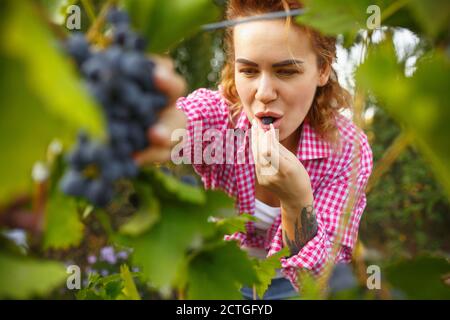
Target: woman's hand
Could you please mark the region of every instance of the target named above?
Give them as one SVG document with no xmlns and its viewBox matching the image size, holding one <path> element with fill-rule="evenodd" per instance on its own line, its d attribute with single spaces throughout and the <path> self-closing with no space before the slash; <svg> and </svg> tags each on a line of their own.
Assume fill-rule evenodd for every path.
<svg viewBox="0 0 450 320">
<path fill-rule="evenodd" d="M 288 212 L 297 213 L 301 211 L 305 206 L 312 205 L 313 199 L 312 190 L 309 176 L 304 167 L 295 155 L 287 149 L 278 141 L 275 130 L 272 124 L 267 132 L 257 126 L 256 120 L 252 122 L 252 150 L 258 183 L 276 194 L 280 200 L 282 207 Z"/>
<path fill-rule="evenodd" d="M 314 201 L 309 176 L 304 167 L 294 154 L 284 147 L 277 139 L 275 129 L 271 123 L 269 131 L 264 132 L 254 120 L 252 128 L 252 151 L 255 162 L 256 174 L 259 184 L 274 192 L 279 198 L 281 203 L 282 225 L 282 235 L 284 245 L 290 249 L 291 255 L 298 254 L 301 249 L 317 234 L 318 227 L 313 202 Z"/>
<path fill-rule="evenodd" d="M 154 76 L 155 85 L 160 91 L 168 96 L 169 102 L 166 108 L 161 111 L 157 123 L 148 130 L 148 136 L 150 143 L 149 148 L 135 155 L 135 161 L 141 166 L 146 164 L 166 162 L 170 160 L 171 148 L 175 142 L 171 142 L 171 135 L 174 130 L 180 128 L 185 128 L 186 120 L 184 113 L 176 108 L 175 103 L 178 98 L 186 93 L 186 82 L 183 77 L 176 73 L 174 69 L 173 61 L 169 58 L 158 56 L 152 56 L 151 59 L 155 62 L 156 66 Z"/>
</svg>

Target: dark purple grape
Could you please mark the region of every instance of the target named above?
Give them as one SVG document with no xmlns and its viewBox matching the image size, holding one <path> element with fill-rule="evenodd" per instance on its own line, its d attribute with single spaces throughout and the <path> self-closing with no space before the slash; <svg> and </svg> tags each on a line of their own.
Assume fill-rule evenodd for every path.
<svg viewBox="0 0 450 320">
<path fill-rule="evenodd" d="M 110 65 L 102 56 L 98 54 L 85 61 L 81 67 L 83 73 L 87 78 L 88 80 L 94 83 L 110 84 L 114 77 L 114 73 Z"/>
<path fill-rule="evenodd" d="M 130 50 L 135 50 L 139 52 L 144 52 L 146 48 L 147 44 L 147 43 L 144 38 L 137 35 L 132 35 L 134 36 L 129 37 L 126 42 L 126 48 Z"/>
<path fill-rule="evenodd" d="M 71 167 L 77 170 L 81 170 L 85 167 L 87 163 L 84 158 L 82 152 L 79 148 L 75 148 L 66 156 L 66 160 L 70 166 Z"/>
<path fill-rule="evenodd" d="M 111 200 L 114 194 L 114 184 L 117 180 L 125 178 L 132 178 L 138 175 L 139 169 L 133 159 L 133 154 L 148 147 L 149 143 L 147 136 L 148 129 L 157 121 L 157 115 L 168 103 L 167 98 L 159 92 L 154 85 L 153 76 L 155 65 L 144 53 L 146 42 L 141 36 L 130 29 L 128 15 L 114 7 L 107 15 L 108 22 L 112 24 L 112 44 L 108 49 L 92 50 L 82 34 L 74 34 L 67 43 L 68 52 L 74 57 L 85 80 L 87 89 L 100 105 L 107 121 L 108 139 L 106 143 L 91 141 L 86 134 L 79 137 L 77 145 L 67 157 L 69 168 L 68 173 L 61 182 L 61 188 L 69 194 L 75 194 L 85 198 L 95 205 L 104 206 Z"/>
<path fill-rule="evenodd" d="M 93 96 L 100 105 L 104 107 L 109 105 L 111 102 L 111 97 L 109 88 L 103 84 L 89 81 L 86 84 L 87 89 L 89 93 Z"/>
<path fill-rule="evenodd" d="M 113 195 L 113 189 L 112 185 L 105 180 L 101 179 L 90 180 L 85 193 L 88 200 L 92 203 L 97 206 L 102 207 L 106 206 L 112 199 Z"/>
<path fill-rule="evenodd" d="M 85 195 L 84 194 L 87 184 L 87 180 L 82 176 L 80 172 L 76 171 L 77 170 L 69 169 L 64 175 L 60 182 L 60 188 L 65 194 L 77 197 L 81 197 Z"/>
<path fill-rule="evenodd" d="M 118 46 L 111 46 L 100 55 L 114 68 L 114 69 L 119 68 L 121 62 L 120 62 L 124 55 L 124 52 L 122 48 Z"/>
<path fill-rule="evenodd" d="M 78 32 L 70 35 L 65 44 L 65 48 L 69 55 L 73 57 L 79 67 L 83 62 L 84 62 L 90 57 L 91 53 L 88 42 L 83 34 Z"/>
<path fill-rule="evenodd" d="M 122 79 L 124 80 L 119 81 L 117 87 L 117 94 L 118 98 L 121 103 L 130 107 L 135 107 L 139 102 L 140 98 L 142 95 L 141 89 L 138 85 L 131 81 L 126 79 Z"/>
<path fill-rule="evenodd" d="M 109 133 L 112 141 L 123 141 L 127 139 L 128 135 L 128 127 L 126 122 L 122 121 L 110 121 L 108 125 L 109 129 Z"/>
<path fill-rule="evenodd" d="M 102 167 L 102 178 L 107 181 L 112 182 L 113 182 L 124 177 L 125 175 L 125 171 L 121 162 L 116 160 L 117 161 L 111 161 L 106 164 Z"/>
<path fill-rule="evenodd" d="M 132 146 L 133 146 L 134 150 L 141 150 L 148 146 L 148 138 L 147 140 L 145 129 L 140 126 L 141 125 L 135 124 L 130 124 L 128 127 L 128 139 Z"/>
<path fill-rule="evenodd" d="M 114 7 L 115 8 L 111 8 L 107 14 L 107 21 L 112 24 L 115 25 L 128 25 L 129 23 L 129 18 L 127 13 Z"/>
<path fill-rule="evenodd" d="M 274 118 L 272 117 L 262 117 L 262 119 L 261 119 L 263 124 L 268 125 L 274 122 Z"/>
<path fill-rule="evenodd" d="M 133 160 L 129 158 L 128 160 L 124 162 L 124 171 L 127 177 L 132 177 L 130 178 L 137 176 L 137 175 L 139 172 L 139 170 L 136 164 Z"/>
<path fill-rule="evenodd" d="M 143 123 L 146 127 L 153 125 L 156 119 L 156 113 L 162 109 L 161 105 L 164 104 L 164 107 L 167 103 L 167 99 L 163 96 L 158 94 L 144 94 L 139 97 L 138 105 L 137 103 L 136 107 L 138 116 L 142 119 Z"/>
<path fill-rule="evenodd" d="M 131 35 L 132 37 L 132 32 L 129 28 L 128 25 L 126 25 L 120 24 L 122 25 L 118 25 L 114 28 L 113 39 L 113 43 L 123 48 L 125 48 L 127 41 L 127 40 Z"/>
<path fill-rule="evenodd" d="M 168 103 L 168 99 L 165 95 L 159 94 L 155 94 L 153 100 L 154 110 L 158 112 L 159 111 L 166 107 Z"/>
<path fill-rule="evenodd" d="M 105 163 L 106 163 L 111 155 L 110 151 L 108 147 L 108 146 L 95 142 L 90 143 L 90 144 L 83 148 L 83 153 L 85 157 L 86 161 L 86 162 L 98 165 Z"/>
<path fill-rule="evenodd" d="M 132 152 L 133 154 L 133 149 L 132 145 L 127 141 L 129 140 L 122 140 L 118 141 L 113 141 L 112 146 L 114 151 L 114 155 L 120 159 L 124 160 L 131 156 Z"/>
<path fill-rule="evenodd" d="M 136 81 L 144 90 L 154 90 L 154 85 L 152 75 L 154 63 L 144 56 L 136 52 L 130 52 L 125 54 L 121 62 L 121 70 L 125 76 L 132 80 Z"/>
</svg>

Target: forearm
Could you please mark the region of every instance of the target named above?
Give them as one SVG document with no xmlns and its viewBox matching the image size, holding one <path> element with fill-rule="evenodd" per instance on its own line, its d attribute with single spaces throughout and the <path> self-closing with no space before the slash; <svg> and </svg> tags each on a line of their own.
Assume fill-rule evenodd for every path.
<svg viewBox="0 0 450 320">
<path fill-rule="evenodd" d="M 282 232 L 284 245 L 289 248 L 291 255 L 297 254 L 305 244 L 315 236 L 318 228 L 315 211 L 313 205 L 313 197 L 311 193 L 295 205 L 284 203 L 281 204 L 282 217 Z"/>
</svg>

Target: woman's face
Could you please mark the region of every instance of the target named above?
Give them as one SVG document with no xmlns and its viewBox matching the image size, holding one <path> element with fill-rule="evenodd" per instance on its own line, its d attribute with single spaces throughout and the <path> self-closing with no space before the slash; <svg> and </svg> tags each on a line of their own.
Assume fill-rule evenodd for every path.
<svg viewBox="0 0 450 320">
<path fill-rule="evenodd" d="M 268 123 L 273 122 L 275 129 L 279 129 L 279 139 L 284 144 L 298 143 L 298 141 L 289 141 L 296 138 L 295 133 L 305 118 L 312 104 L 317 86 L 323 86 L 328 81 L 329 71 L 321 72 L 318 68 L 316 56 L 306 33 L 298 28 L 291 27 L 286 31 L 285 20 L 272 20 L 268 21 L 258 21 L 237 25 L 234 29 L 235 69 L 235 80 L 237 91 L 247 116 L 251 122 L 255 118 L 263 129 L 269 129 Z"/>
</svg>

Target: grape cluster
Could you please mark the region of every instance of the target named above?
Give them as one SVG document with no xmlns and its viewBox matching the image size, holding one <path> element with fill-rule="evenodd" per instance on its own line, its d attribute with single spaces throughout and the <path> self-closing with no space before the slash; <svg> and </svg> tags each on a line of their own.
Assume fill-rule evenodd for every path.
<svg viewBox="0 0 450 320">
<path fill-rule="evenodd" d="M 146 56 L 144 52 L 146 44 L 143 38 L 131 30 L 128 15 L 124 12 L 114 8 L 109 13 L 107 19 L 111 27 L 111 45 L 103 50 L 95 50 L 87 41 L 84 35 L 80 33 L 73 34 L 65 43 L 65 49 L 75 62 L 83 77 L 88 91 L 93 95 L 100 105 L 107 121 L 108 135 L 108 140 L 105 144 L 93 141 L 83 132 L 79 134 L 77 144 L 67 157 L 69 168 L 61 180 L 60 186 L 63 192 L 69 195 L 85 198 L 95 205 L 104 206 L 110 202 L 114 194 L 113 183 L 119 179 L 135 177 L 138 173 L 138 169 L 132 157 L 135 152 L 145 149 L 149 144 L 146 133 L 149 127 L 156 122 L 158 112 L 167 104 L 167 97 L 156 90 L 153 79 L 154 62 Z"/>
</svg>

